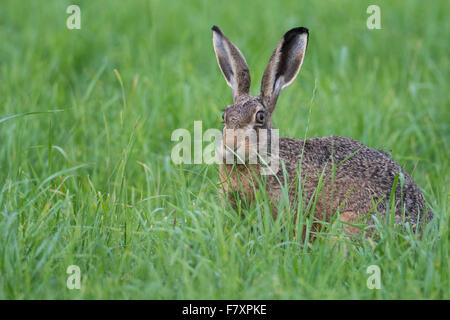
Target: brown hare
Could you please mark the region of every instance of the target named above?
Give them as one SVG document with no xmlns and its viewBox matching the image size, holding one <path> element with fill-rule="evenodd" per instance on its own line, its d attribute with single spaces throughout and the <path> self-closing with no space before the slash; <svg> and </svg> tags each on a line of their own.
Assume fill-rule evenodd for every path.
<svg viewBox="0 0 450 320">
<path fill-rule="evenodd" d="M 359 142 L 346 137 L 331 136 L 304 140 L 289 138 L 278 139 L 279 157 L 285 168 L 280 165 L 276 174 L 265 176 L 266 181 L 265 186 L 274 215 L 277 216 L 277 204 L 281 200 L 282 186 L 288 182 L 290 206 L 296 205 L 298 198 L 298 177 L 300 176 L 303 204 L 304 208 L 312 198 L 316 201 L 314 217 L 318 221 L 328 221 L 338 211 L 345 226 L 344 231 L 349 234 L 359 234 L 359 228 L 351 225 L 360 217 L 378 213 L 385 216 L 396 176 L 402 177 L 401 181 L 397 178 L 398 186 L 395 191 L 395 224 L 402 225 L 407 222 L 414 228 L 420 220 L 430 221 L 432 217 L 431 211 L 427 210 L 422 192 L 408 174 L 392 159 L 384 152 L 367 147 Z M 226 107 L 222 115 L 224 126 L 222 141 L 223 155 L 234 151 L 241 147 L 238 142 L 245 143 L 249 140 L 226 137 L 229 130 L 244 131 L 253 130 L 257 132 L 265 129 L 268 134 L 267 141 L 270 141 L 273 129 L 272 116 L 280 91 L 294 81 L 302 65 L 307 47 L 309 34 L 308 29 L 300 27 L 289 30 L 281 39 L 273 52 L 263 76 L 260 94 L 254 98 L 249 92 L 251 80 L 248 66 L 244 57 L 238 48 L 231 42 L 217 26 L 213 26 L 213 43 L 218 63 L 228 85 L 232 88 L 233 104 Z M 223 188 L 232 206 L 236 208 L 235 194 L 250 201 L 254 200 L 254 193 L 262 176 L 259 169 L 262 163 L 251 164 L 245 162 L 239 163 L 220 163 L 220 176 Z"/>
</svg>

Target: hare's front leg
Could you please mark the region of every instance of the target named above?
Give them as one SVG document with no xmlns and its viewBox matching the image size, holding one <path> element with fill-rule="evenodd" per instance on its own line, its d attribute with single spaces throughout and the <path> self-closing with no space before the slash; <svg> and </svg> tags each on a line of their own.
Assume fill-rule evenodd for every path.
<svg viewBox="0 0 450 320">
<path fill-rule="evenodd" d="M 237 210 L 232 190 L 233 186 L 231 180 L 231 170 L 227 170 L 222 164 L 219 169 L 219 177 L 220 181 L 219 183 L 222 207 L 225 207 L 227 202 L 231 205 L 233 209 Z"/>
<path fill-rule="evenodd" d="M 232 192 L 228 188 L 227 182 L 224 182 L 221 187 L 220 192 L 221 204 L 224 209 L 227 203 L 229 203 L 235 211 L 236 210 L 237 210 L 236 204 Z"/>
</svg>

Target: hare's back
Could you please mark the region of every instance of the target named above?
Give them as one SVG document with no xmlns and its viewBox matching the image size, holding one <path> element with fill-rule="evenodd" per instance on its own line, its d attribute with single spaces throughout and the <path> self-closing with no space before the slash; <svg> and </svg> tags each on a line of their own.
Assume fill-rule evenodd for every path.
<svg viewBox="0 0 450 320">
<path fill-rule="evenodd" d="M 289 138 L 280 138 L 280 157 L 288 164 L 297 166 L 301 159 L 302 165 L 312 170 L 316 169 L 322 171 L 324 167 L 330 166 L 334 163 L 339 171 L 343 172 L 344 167 L 347 172 L 354 171 L 352 172 L 355 177 L 381 177 L 385 175 L 384 171 L 388 171 L 392 170 L 397 171 L 401 169 L 399 165 L 384 152 L 370 148 L 355 140 L 349 138 L 336 136 L 329 136 L 327 137 L 313 138 L 305 140 L 301 140 Z M 373 172 L 374 169 L 379 169 L 381 163 L 384 172 Z"/>
<path fill-rule="evenodd" d="M 344 199 L 351 194 L 350 198 L 353 199 L 353 204 L 349 202 L 349 206 L 353 205 L 356 209 L 361 208 L 365 205 L 369 206 L 372 198 L 381 199 L 378 206 L 379 211 L 385 211 L 386 205 L 392 190 L 394 181 L 397 174 L 402 173 L 404 177 L 404 185 L 401 191 L 399 180 L 396 196 L 399 211 L 401 202 L 405 205 L 407 213 L 416 220 L 418 210 L 424 210 L 424 200 L 421 191 L 408 174 L 385 152 L 365 146 L 358 141 L 346 137 L 330 136 L 329 137 L 313 138 L 305 141 L 288 138 L 280 138 L 280 157 L 285 161 L 287 170 L 294 174 L 301 160 L 302 166 L 302 177 L 310 188 L 317 186 L 318 178 L 323 171 L 326 175 L 325 182 L 330 180 L 333 171 L 335 186 L 335 195 Z"/>
</svg>

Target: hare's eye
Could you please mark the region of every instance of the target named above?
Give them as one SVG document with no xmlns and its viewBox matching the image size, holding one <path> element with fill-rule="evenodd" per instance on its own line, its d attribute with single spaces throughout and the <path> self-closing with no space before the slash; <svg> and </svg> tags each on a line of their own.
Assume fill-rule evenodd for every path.
<svg viewBox="0 0 450 320">
<path fill-rule="evenodd" d="M 222 112 L 222 120 L 224 120 L 225 116 L 225 112 Z"/>
<path fill-rule="evenodd" d="M 256 114 L 256 121 L 259 123 L 263 123 L 265 118 L 264 111 L 258 111 Z"/>
</svg>

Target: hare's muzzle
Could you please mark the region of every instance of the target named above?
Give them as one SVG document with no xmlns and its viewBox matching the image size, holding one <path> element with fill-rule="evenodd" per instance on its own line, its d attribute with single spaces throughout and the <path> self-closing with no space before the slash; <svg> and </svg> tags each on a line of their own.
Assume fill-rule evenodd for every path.
<svg viewBox="0 0 450 320">
<path fill-rule="evenodd" d="M 235 160 L 240 164 L 246 163 L 255 164 L 257 163 L 258 141 L 257 133 L 255 129 L 251 128 L 241 128 L 237 129 L 223 129 L 222 150 L 222 160 L 227 164 L 233 164 Z"/>
</svg>

